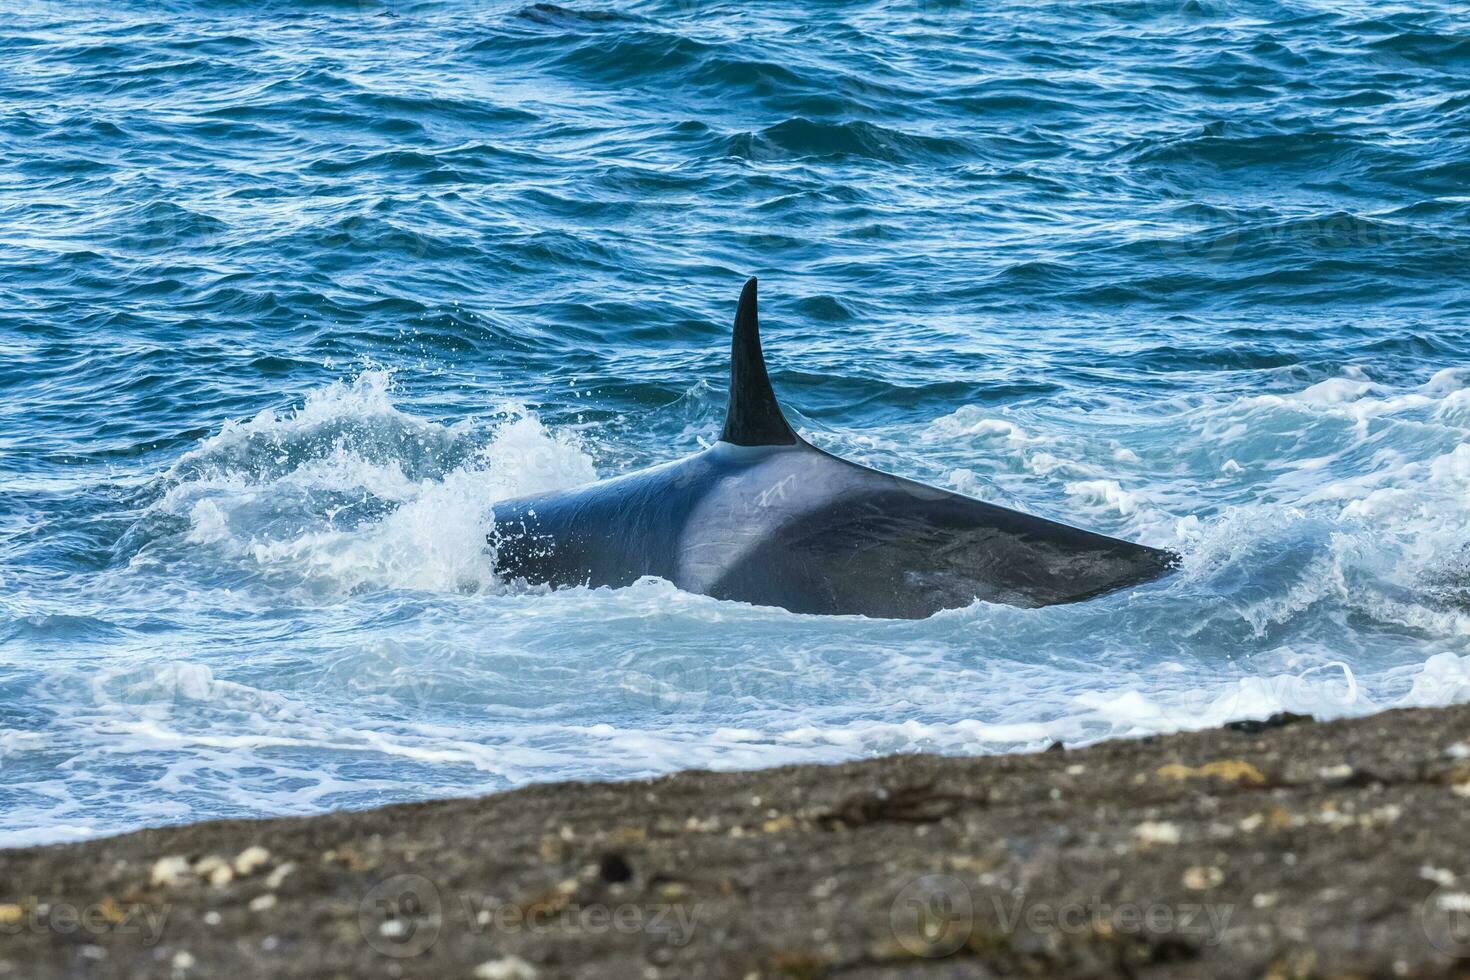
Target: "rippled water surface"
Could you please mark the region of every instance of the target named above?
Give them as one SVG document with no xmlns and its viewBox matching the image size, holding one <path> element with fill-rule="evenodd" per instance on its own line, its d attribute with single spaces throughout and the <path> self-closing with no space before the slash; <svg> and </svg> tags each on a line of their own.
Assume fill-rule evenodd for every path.
<svg viewBox="0 0 1470 980">
<path fill-rule="evenodd" d="M 1284 708 L 1333 715 L 1470 697 L 1470 223 L 1470 20 L 1463 5 L 1166 2 L 990 3 L 463 2 L 126 0 L 102 4 L 18 0 L 0 29 L 0 842 L 50 841 L 207 817 L 297 813 L 499 789 L 532 780 L 618 777 L 918 750 L 979 754 L 1196 726 Z M 808 617 L 683 594 L 664 583 L 547 594 L 496 582 L 483 547 L 491 501 L 688 454 L 718 432 L 733 304 L 744 276 L 760 275 L 771 374 L 795 424 L 821 447 L 968 494 L 1183 552 L 1184 570 L 1164 582 L 1080 605 L 1028 611 L 982 604 L 917 622 Z"/>
</svg>

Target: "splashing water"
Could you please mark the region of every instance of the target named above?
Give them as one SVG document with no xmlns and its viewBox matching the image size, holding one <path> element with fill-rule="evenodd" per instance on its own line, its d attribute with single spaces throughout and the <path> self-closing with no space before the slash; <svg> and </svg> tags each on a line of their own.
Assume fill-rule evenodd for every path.
<svg viewBox="0 0 1470 980">
<path fill-rule="evenodd" d="M 396 409 L 382 371 L 312 392 L 301 409 L 227 425 L 132 494 L 131 525 L 108 568 L 11 604 L 7 667 L 31 708 L 3 737 L 15 839 L 50 839 L 134 824 L 225 814 L 293 812 L 498 788 L 537 778 L 630 776 L 690 766 L 746 766 L 903 750 L 994 751 L 1206 725 L 1286 709 L 1332 715 L 1455 700 L 1470 692 L 1466 495 L 1470 493 L 1470 372 L 1443 371 L 1418 387 L 1393 391 L 1352 374 L 1287 393 L 1157 405 L 1148 426 L 1045 428 L 1038 414 L 964 407 L 930 422 L 854 438 L 816 432 L 818 440 L 870 463 L 901 463 L 904 446 L 922 446 L 930 479 L 1018 504 L 1055 499 L 1078 521 L 1184 551 L 1184 570 L 1158 585 L 1080 605 L 1029 611 L 981 604 L 918 622 L 808 617 L 688 595 L 652 579 L 623 590 L 529 590 L 495 582 L 484 546 L 489 504 L 500 497 L 582 482 L 595 474 L 580 440 L 514 411 L 484 423 L 437 424 Z"/>
<path fill-rule="evenodd" d="M 1331 716 L 1470 698 L 1470 388 L 1466 232 L 1462 13 L 1234 3 L 842 7 L 818 27 L 805 7 L 664 3 L 570 9 L 543 4 L 258 4 L 247 12 L 189 0 L 121 0 L 104 11 L 30 2 L 0 46 L 0 140 L 16 171 L 0 190 L 0 387 L 0 844 L 58 840 L 207 817 L 291 814 L 500 789 L 536 779 L 610 778 L 910 751 L 987 753 L 1201 726 L 1287 709 Z M 553 592 L 496 581 L 485 543 L 495 499 L 575 484 L 694 451 L 719 430 L 732 303 L 745 273 L 763 276 L 766 354 L 791 421 L 821 447 L 902 475 L 1184 554 L 1184 568 L 1157 584 L 1077 605 L 1028 610 L 980 604 L 915 622 L 808 617 L 680 593 L 665 582 Z"/>
</svg>

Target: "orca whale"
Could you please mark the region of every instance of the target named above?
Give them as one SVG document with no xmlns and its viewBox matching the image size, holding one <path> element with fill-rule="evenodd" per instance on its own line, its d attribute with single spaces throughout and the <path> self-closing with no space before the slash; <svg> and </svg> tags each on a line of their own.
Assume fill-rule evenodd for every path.
<svg viewBox="0 0 1470 980">
<path fill-rule="evenodd" d="M 576 488 L 495 503 L 490 541 L 497 572 L 506 579 L 553 586 L 626 586 L 647 575 L 663 578 L 684 591 L 809 614 L 852 614 L 883 618 L 921 618 L 980 600 L 1029 607 L 1080 601 L 1152 580 L 1177 565 L 1177 555 L 1029 515 L 862 466 L 813 447 L 794 431 L 782 413 L 768 377 L 759 334 L 756 279 L 746 282 L 737 310 L 732 341 L 728 412 L 716 444 L 692 456 Z"/>
</svg>

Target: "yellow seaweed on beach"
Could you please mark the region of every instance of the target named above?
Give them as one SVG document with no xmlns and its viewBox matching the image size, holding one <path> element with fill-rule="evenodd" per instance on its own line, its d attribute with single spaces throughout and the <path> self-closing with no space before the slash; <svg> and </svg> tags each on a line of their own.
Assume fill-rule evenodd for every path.
<svg viewBox="0 0 1470 980">
<path fill-rule="evenodd" d="M 1180 780 L 1200 778 L 1214 778 L 1246 785 L 1264 785 L 1266 781 L 1265 777 L 1256 766 L 1243 760 L 1231 759 L 1212 762 L 1199 767 L 1191 767 L 1177 763 L 1170 763 L 1158 768 L 1155 774 L 1161 778 Z"/>
</svg>

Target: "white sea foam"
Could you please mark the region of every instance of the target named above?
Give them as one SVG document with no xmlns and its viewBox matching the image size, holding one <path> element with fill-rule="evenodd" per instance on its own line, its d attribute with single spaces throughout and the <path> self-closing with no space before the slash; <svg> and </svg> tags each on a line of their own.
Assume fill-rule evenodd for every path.
<svg viewBox="0 0 1470 980">
<path fill-rule="evenodd" d="M 487 419 L 443 424 L 417 416 L 376 370 L 315 393 L 296 411 L 260 414 L 204 440 L 161 476 L 101 599 L 73 598 L 67 622 L 111 630 L 80 662 L 5 661 L 41 714 L 0 728 L 0 759 L 15 801 L 1 829 L 11 842 L 66 839 L 146 824 L 216 816 L 287 813 L 498 789 L 536 779 L 636 777 L 690 766 L 724 768 L 847 758 L 890 751 L 993 752 L 1205 726 L 1286 709 L 1327 716 L 1470 699 L 1470 372 L 1454 370 L 1399 388 L 1355 372 L 1262 395 L 1198 397 L 1159 407 L 1146 424 L 967 407 L 923 426 L 813 436 L 840 453 L 987 498 L 1181 550 L 1184 567 L 1166 581 L 1079 605 L 1027 610 L 980 604 L 913 623 L 799 615 L 682 593 L 655 579 L 625 589 L 515 590 L 496 586 L 482 545 L 493 500 L 592 479 L 593 462 L 580 440 L 509 406 Z M 8 609 L 42 632 L 61 614 L 34 596 L 7 595 Z"/>
<path fill-rule="evenodd" d="M 155 508 L 158 513 L 188 517 L 184 542 L 272 574 L 275 588 L 294 576 L 313 594 L 394 588 L 475 593 L 495 585 L 485 542 L 491 529 L 489 505 L 498 499 L 586 482 L 597 474 L 573 437 L 547 431 L 534 416 L 514 412 L 484 433 L 465 423 L 446 426 L 419 419 L 393 406 L 389 375 L 375 369 L 311 395 L 299 410 L 281 415 L 267 409 L 245 423 L 231 424 L 184 456 L 168 475 L 170 486 Z"/>
</svg>

